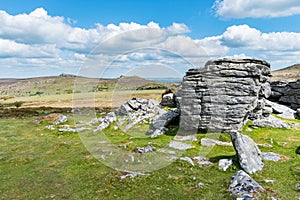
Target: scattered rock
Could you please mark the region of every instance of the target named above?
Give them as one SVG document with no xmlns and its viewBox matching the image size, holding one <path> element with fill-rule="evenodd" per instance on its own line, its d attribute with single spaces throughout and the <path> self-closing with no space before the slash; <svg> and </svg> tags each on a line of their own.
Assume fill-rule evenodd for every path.
<svg viewBox="0 0 300 200">
<path fill-rule="evenodd" d="M 283 121 L 278 118 L 275 117 L 271 115 L 270 116 L 266 118 L 258 119 L 252 121 L 254 127 L 255 126 L 260 127 L 264 127 L 281 128 L 290 128 L 289 124 Z"/>
<path fill-rule="evenodd" d="M 59 113 L 53 113 L 49 114 L 45 116 L 41 117 L 37 120 L 42 121 L 43 121 L 54 124 L 55 125 L 61 124 L 67 121 L 68 117 L 67 119 L 67 116 L 64 115 Z"/>
<path fill-rule="evenodd" d="M 263 144 L 257 143 L 256 142 L 257 146 L 268 148 L 272 148 L 273 146 L 270 144 Z"/>
<path fill-rule="evenodd" d="M 207 167 L 213 164 L 213 163 L 207 160 L 203 161 L 198 161 L 197 164 L 202 167 Z"/>
<path fill-rule="evenodd" d="M 155 138 L 161 135 L 163 135 L 167 130 L 168 132 L 168 129 L 164 127 L 163 127 L 156 129 L 151 135 L 150 137 L 153 138 Z"/>
<path fill-rule="evenodd" d="M 197 135 L 196 134 L 193 134 L 189 135 L 176 135 L 174 138 L 174 140 L 179 141 L 197 141 Z"/>
<path fill-rule="evenodd" d="M 262 159 L 264 160 L 273 161 L 277 162 L 277 161 L 281 160 L 280 156 L 277 154 L 273 152 L 262 152 L 261 155 L 262 155 Z"/>
<path fill-rule="evenodd" d="M 199 188 L 203 188 L 204 187 L 204 183 L 200 182 L 198 183 L 197 184 L 198 189 Z"/>
<path fill-rule="evenodd" d="M 228 168 L 229 167 L 232 165 L 232 159 L 221 159 L 220 161 L 219 159 L 219 164 L 218 165 L 220 170 L 226 171 Z"/>
<path fill-rule="evenodd" d="M 136 147 L 136 151 L 141 154 L 143 155 L 144 154 L 148 152 L 152 152 L 155 151 L 155 147 L 151 145 L 149 145 L 145 147 Z"/>
<path fill-rule="evenodd" d="M 232 193 L 232 196 L 236 198 L 243 199 L 253 199 L 254 197 L 254 193 L 257 193 L 264 190 L 264 188 L 260 185 L 246 173 L 243 171 L 241 170 L 232 176 L 232 181 L 229 187 L 229 189 Z"/>
<path fill-rule="evenodd" d="M 45 126 L 45 128 L 51 130 L 55 130 L 55 129 L 54 125 L 47 125 L 49 126 Z"/>
<path fill-rule="evenodd" d="M 213 146 L 217 145 L 222 146 L 232 146 L 232 143 L 230 142 L 231 143 L 227 142 L 223 142 L 218 140 L 207 138 L 202 138 L 200 142 L 201 145 L 204 146 Z"/>
<path fill-rule="evenodd" d="M 172 154 L 176 154 L 176 152 L 171 150 L 161 149 L 160 149 L 157 151 L 161 153 Z"/>
<path fill-rule="evenodd" d="M 201 156 L 196 156 L 192 158 L 196 161 L 202 161 L 207 160 L 205 157 Z"/>
<path fill-rule="evenodd" d="M 206 167 L 211 165 L 214 164 L 205 158 L 206 157 L 201 156 L 197 156 L 193 158 L 197 163 L 198 165 L 202 167 Z"/>
<path fill-rule="evenodd" d="M 85 130 L 90 130 L 90 128 L 81 127 L 77 128 L 72 128 L 68 127 L 66 128 L 62 128 L 58 129 L 58 132 L 81 132 Z"/>
<path fill-rule="evenodd" d="M 193 166 L 194 166 L 194 164 L 193 160 L 189 157 L 182 157 L 179 159 L 185 161 L 189 163 Z"/>
<path fill-rule="evenodd" d="M 134 178 L 139 175 L 144 175 L 142 176 L 148 175 L 143 173 L 137 172 L 133 172 L 125 171 L 122 173 L 125 173 L 125 175 L 120 176 L 121 180 L 122 180 L 129 177 Z"/>
<path fill-rule="evenodd" d="M 171 161 L 174 161 L 178 159 L 178 157 L 176 156 L 167 156 L 167 159 Z"/>
<path fill-rule="evenodd" d="M 113 122 L 117 120 L 115 112 L 111 112 L 109 113 L 104 117 L 99 120 L 100 122 L 101 120 L 101 124 L 94 130 L 94 132 L 99 131 L 101 131 L 105 129 Z"/>
<path fill-rule="evenodd" d="M 240 166 L 248 173 L 252 174 L 263 169 L 264 165 L 262 161 L 261 152 L 258 148 L 255 142 L 249 137 L 245 135 L 241 134 L 237 132 L 232 132 L 230 133 L 232 140 L 232 142 L 237 154 L 239 161 Z"/>
<path fill-rule="evenodd" d="M 68 117 L 62 114 L 58 114 L 56 120 L 55 118 L 54 124 L 56 125 L 66 122 L 68 118 L 66 118 Z"/>
<path fill-rule="evenodd" d="M 173 148 L 174 149 L 181 150 L 185 150 L 190 149 L 195 147 L 191 145 L 186 143 L 176 141 L 172 141 L 169 143 L 169 147 Z"/>
<path fill-rule="evenodd" d="M 271 183 L 271 184 L 275 183 L 275 180 L 265 179 L 264 182 L 267 183 Z"/>
</svg>

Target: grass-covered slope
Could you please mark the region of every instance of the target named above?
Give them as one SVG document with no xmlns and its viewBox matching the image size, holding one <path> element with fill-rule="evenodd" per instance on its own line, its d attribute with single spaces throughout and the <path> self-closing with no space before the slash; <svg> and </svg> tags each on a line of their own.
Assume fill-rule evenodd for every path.
<svg viewBox="0 0 300 200">
<path fill-rule="evenodd" d="M 228 190 L 232 175 L 241 168 L 236 163 L 225 172 L 218 170 L 218 160 L 222 158 L 234 158 L 235 153 L 233 147 L 214 147 L 207 156 L 214 164 L 208 167 L 191 166 L 188 162 L 178 160 L 164 168 L 150 173 L 146 176 L 139 176 L 132 178 L 120 179 L 122 173 L 106 166 L 91 156 L 84 146 L 77 133 L 66 133 L 60 134 L 55 130 L 45 129 L 46 123 L 36 124 L 32 121 L 37 117 L 29 116 L 22 118 L 9 117 L 0 119 L 0 175 L 1 179 L 0 190 L 0 199 L 232 199 Z M 280 129 L 250 129 L 245 127 L 243 133 L 250 136 L 258 143 L 272 145 L 272 147 L 260 147 L 262 151 L 272 151 L 282 155 L 282 161 L 276 162 L 266 161 L 264 170 L 251 176 L 267 190 L 260 195 L 258 199 L 269 199 L 273 197 L 280 199 L 300 199 L 300 193 L 296 191 L 295 186 L 300 180 L 300 156 L 295 154 L 295 149 L 300 143 L 300 128 L 294 128 L 290 130 Z M 107 135 L 116 144 L 132 141 L 127 149 L 132 152 L 136 146 L 148 144 L 150 142 L 158 148 L 167 142 L 172 140 L 173 136 L 165 135 L 155 139 L 130 137 L 119 130 L 115 131 L 112 126 L 105 131 Z M 207 137 L 207 135 L 199 134 L 198 141 L 192 144 L 197 148 L 186 151 L 182 156 L 195 156 L 204 151 L 198 143 L 202 137 Z M 220 140 L 229 141 L 228 135 L 221 135 Z M 273 179 L 275 183 L 265 183 L 264 179 Z M 201 188 L 197 186 L 200 182 L 204 184 Z M 72 119 L 66 123 L 72 125 Z"/>
<path fill-rule="evenodd" d="M 279 70 L 272 71 L 272 81 L 295 81 L 299 79 L 300 79 L 300 64 L 296 64 Z"/>
</svg>

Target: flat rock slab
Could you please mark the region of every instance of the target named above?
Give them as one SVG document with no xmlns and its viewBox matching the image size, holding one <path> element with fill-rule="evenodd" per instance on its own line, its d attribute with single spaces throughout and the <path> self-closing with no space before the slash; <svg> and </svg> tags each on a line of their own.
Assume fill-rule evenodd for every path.
<svg viewBox="0 0 300 200">
<path fill-rule="evenodd" d="M 255 142 L 249 137 L 245 135 L 241 134 L 237 132 L 232 132 L 230 133 L 232 140 L 232 142 L 236 151 L 239 161 L 240 165 L 246 172 L 251 174 L 256 172 L 262 170 L 264 166 L 264 164 L 262 161 L 261 152 L 258 148 Z"/>
<path fill-rule="evenodd" d="M 266 104 L 271 105 L 272 109 L 274 114 L 276 114 L 280 117 L 288 119 L 295 119 L 295 117 L 296 111 L 295 111 L 292 109 L 284 105 L 283 105 L 273 102 L 266 100 Z"/>
<path fill-rule="evenodd" d="M 202 138 L 200 142 L 201 145 L 204 146 L 217 146 L 215 145 L 224 146 L 233 146 L 231 142 L 223 142 L 218 140 L 207 138 Z"/>
<path fill-rule="evenodd" d="M 261 119 L 253 120 L 252 122 L 254 126 L 260 127 L 264 127 L 279 128 L 290 128 L 289 124 L 283 121 L 282 120 L 271 115 L 269 117 Z"/>
<path fill-rule="evenodd" d="M 194 166 L 194 164 L 193 160 L 189 157 L 181 157 L 180 160 L 185 161 L 189 163 L 193 166 Z"/>
<path fill-rule="evenodd" d="M 174 149 L 181 150 L 185 150 L 190 149 L 195 147 L 191 145 L 183 142 L 173 141 L 172 140 L 169 144 L 169 147 Z"/>
<path fill-rule="evenodd" d="M 277 162 L 277 161 L 281 160 L 280 156 L 277 154 L 273 152 L 262 152 L 262 159 L 264 160 L 273 161 Z"/>
<path fill-rule="evenodd" d="M 243 171 L 241 170 L 232 176 L 232 181 L 229 187 L 229 189 L 231 192 L 233 197 L 237 198 L 238 199 L 250 199 L 254 198 L 254 193 L 257 193 L 264 190 L 264 188 L 253 179 L 246 173 Z"/>
<path fill-rule="evenodd" d="M 176 135 L 174 138 L 174 140 L 179 141 L 197 141 L 197 135 L 196 134 L 192 134 L 190 135 L 183 135 L 185 136 L 181 135 Z"/>
</svg>

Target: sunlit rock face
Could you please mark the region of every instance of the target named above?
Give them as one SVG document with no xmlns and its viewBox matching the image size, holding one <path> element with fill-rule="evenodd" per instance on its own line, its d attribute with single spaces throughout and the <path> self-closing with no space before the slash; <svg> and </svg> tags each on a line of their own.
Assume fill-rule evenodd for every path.
<svg viewBox="0 0 300 200">
<path fill-rule="evenodd" d="M 177 99 L 179 103 L 180 115 L 180 129 L 187 131 L 224 132 L 235 130 L 240 130 L 244 124 L 248 119 L 268 117 L 271 111 L 265 107 L 265 99 L 269 97 L 271 93 L 270 82 L 271 71 L 270 64 L 265 61 L 253 59 L 221 59 L 208 61 L 203 68 L 188 69 L 179 89 L 176 94 Z"/>
</svg>

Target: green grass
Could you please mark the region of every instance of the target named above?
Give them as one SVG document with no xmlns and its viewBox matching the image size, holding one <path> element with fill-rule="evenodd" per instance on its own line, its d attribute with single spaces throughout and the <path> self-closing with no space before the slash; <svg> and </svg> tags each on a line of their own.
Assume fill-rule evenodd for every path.
<svg viewBox="0 0 300 200">
<path fill-rule="evenodd" d="M 232 175 L 241 168 L 236 163 L 234 147 L 217 147 L 207 150 L 207 156 L 214 164 L 209 167 L 192 166 L 187 162 L 178 160 L 164 168 L 150 173 L 146 176 L 140 176 L 133 178 L 120 179 L 122 173 L 106 166 L 92 156 L 87 150 L 80 139 L 79 135 L 75 133 L 59 134 L 55 131 L 45 130 L 45 124 L 38 125 L 32 122 L 34 117 L 17 118 L 10 117 L 0 120 L 0 199 L 232 199 L 228 190 Z M 295 149 L 300 143 L 300 130 L 296 128 L 291 130 L 279 129 L 253 129 L 249 131 L 245 128 L 243 133 L 249 136 L 259 143 L 272 143 L 273 148 L 261 148 L 262 151 L 272 151 L 283 155 L 285 159 L 279 162 L 265 162 L 264 170 L 251 176 L 267 189 L 258 199 L 269 199 L 273 196 L 279 199 L 295 199 L 300 198 L 300 193 L 295 190 L 296 183 L 300 181 L 300 157 L 295 154 Z M 117 145 L 131 141 L 126 150 L 133 152 L 136 146 L 142 146 L 151 143 L 158 148 L 164 147 L 173 137 L 169 135 L 164 135 L 156 139 L 140 138 L 133 133 L 124 134 L 120 130 L 114 131 L 112 126 L 104 134 Z M 200 139 L 210 135 L 198 134 L 198 142 L 192 142 L 196 148 L 186 151 L 183 156 L 195 156 L 206 151 L 199 146 Z M 217 163 L 220 158 L 233 158 L 236 165 L 232 165 L 226 172 L 220 171 Z M 276 180 L 274 184 L 264 183 L 263 179 L 272 179 Z M 229 141 L 228 135 L 221 134 L 221 141 Z M 146 130 L 146 126 L 140 126 L 134 131 Z M 196 186 L 199 182 L 205 183 L 202 189 Z M 89 135 L 86 131 L 80 136 Z"/>
</svg>

